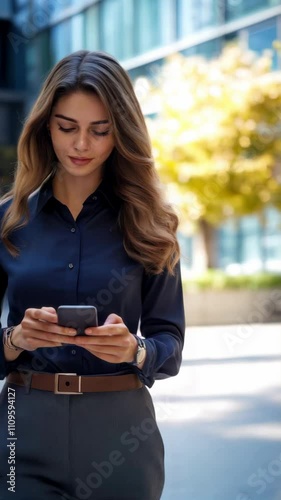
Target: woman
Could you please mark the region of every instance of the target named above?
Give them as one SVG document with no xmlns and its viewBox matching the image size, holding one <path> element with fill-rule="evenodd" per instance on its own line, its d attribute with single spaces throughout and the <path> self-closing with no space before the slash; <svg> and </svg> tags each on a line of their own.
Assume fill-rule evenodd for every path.
<svg viewBox="0 0 281 500">
<path fill-rule="evenodd" d="M 18 164 L 13 187 L 0 204 L 1 232 L 0 261 L 0 285 L 1 301 L 7 290 L 9 306 L 8 327 L 1 329 L 0 374 L 6 381 L 0 397 L 1 415 L 0 498 L 7 499 L 12 490 L 16 500 L 89 499 L 128 499 L 155 500 L 160 499 L 164 481 L 163 445 L 155 419 L 153 404 L 146 386 L 151 387 L 155 380 L 176 375 L 180 366 L 184 332 L 184 316 L 179 264 L 179 247 L 176 239 L 177 217 L 163 199 L 153 162 L 145 122 L 128 76 L 116 60 L 109 55 L 97 52 L 79 51 L 64 58 L 51 71 L 23 128 L 18 147 Z M 75 329 L 58 325 L 57 308 L 61 305 L 96 305 L 100 326 L 85 329 L 85 336 L 77 336 Z M 137 333 L 140 321 L 141 338 Z"/>
</svg>

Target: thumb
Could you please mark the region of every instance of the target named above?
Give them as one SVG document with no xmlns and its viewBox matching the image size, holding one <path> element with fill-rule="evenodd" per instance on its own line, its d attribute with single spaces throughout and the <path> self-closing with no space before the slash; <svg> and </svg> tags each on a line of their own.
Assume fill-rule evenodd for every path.
<svg viewBox="0 0 281 500">
<path fill-rule="evenodd" d="M 42 307 L 41 309 L 46 311 L 52 313 L 56 314 L 56 309 L 52 307 L 44 307 L 46 306 Z"/>
<path fill-rule="evenodd" d="M 57 323 L 58 320 L 57 315 L 56 309 L 52 307 L 42 307 L 41 309 L 51 314 L 52 315 L 49 321 L 56 323 Z"/>
<path fill-rule="evenodd" d="M 106 319 L 104 323 L 105 325 L 108 324 L 118 324 L 123 323 L 123 321 L 121 317 L 113 313 L 111 313 Z"/>
</svg>

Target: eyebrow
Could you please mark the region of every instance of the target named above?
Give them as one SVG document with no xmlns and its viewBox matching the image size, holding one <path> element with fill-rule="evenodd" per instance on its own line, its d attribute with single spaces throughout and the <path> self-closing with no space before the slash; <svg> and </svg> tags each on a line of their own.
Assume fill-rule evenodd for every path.
<svg viewBox="0 0 281 500">
<path fill-rule="evenodd" d="M 61 114 L 56 114 L 55 117 L 61 118 L 72 122 L 74 123 L 78 123 L 78 121 L 74 119 Z M 108 124 L 109 122 L 109 120 L 98 120 L 100 121 L 95 121 L 89 123 L 92 125 Z"/>
</svg>

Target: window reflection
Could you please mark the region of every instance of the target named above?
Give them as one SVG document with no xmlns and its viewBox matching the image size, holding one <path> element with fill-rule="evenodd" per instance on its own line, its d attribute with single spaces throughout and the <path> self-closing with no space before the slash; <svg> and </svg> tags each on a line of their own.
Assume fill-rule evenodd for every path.
<svg viewBox="0 0 281 500">
<path fill-rule="evenodd" d="M 226 19 L 231 20 L 235 19 L 247 14 L 253 13 L 268 7 L 272 7 L 280 4 L 280 0 L 226 0 Z"/>
<path fill-rule="evenodd" d="M 99 22 L 99 4 L 95 4 L 90 8 L 85 11 L 85 48 L 90 51 L 99 50 L 100 48 Z"/>
<path fill-rule="evenodd" d="M 260 54 L 267 49 L 272 49 L 273 43 L 278 38 L 277 29 L 277 21 L 278 20 L 274 19 L 269 21 L 257 24 L 249 27 L 248 32 L 248 38 L 249 48 Z M 274 53 L 273 67 L 277 70 L 278 64 L 278 58 L 276 53 Z"/>
<path fill-rule="evenodd" d="M 177 14 L 178 18 L 178 34 L 179 38 L 183 37 L 189 34 L 207 27 L 216 25 L 223 19 L 222 3 L 218 0 L 192 0 L 188 1 L 184 0 L 177 0 L 178 10 Z"/>
<path fill-rule="evenodd" d="M 231 269 L 234 263 L 239 264 L 241 269 L 248 272 L 252 272 L 265 269 L 274 272 L 281 272 L 281 213 L 272 207 L 267 207 L 262 214 L 263 220 L 257 215 L 253 215 L 225 222 L 218 230 L 218 259 L 219 267 L 225 269 Z"/>
</svg>

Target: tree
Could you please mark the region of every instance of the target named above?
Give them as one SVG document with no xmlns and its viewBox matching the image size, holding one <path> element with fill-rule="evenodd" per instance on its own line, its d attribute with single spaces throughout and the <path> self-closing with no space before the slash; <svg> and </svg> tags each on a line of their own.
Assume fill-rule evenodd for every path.
<svg viewBox="0 0 281 500">
<path fill-rule="evenodd" d="M 156 85 L 150 84 L 149 92 L 144 92 L 142 97 L 149 96 L 157 106 L 157 116 L 153 119 L 147 119 L 155 157 L 160 176 L 184 215 L 184 219 L 190 221 L 200 230 L 205 244 L 206 267 L 215 267 L 214 243 L 215 227 L 228 218 L 254 213 L 262 213 L 265 206 L 271 204 L 281 210 L 281 72 L 271 70 L 272 64 L 272 52 L 268 51 L 261 57 L 252 52 L 243 50 L 236 46 L 226 47 L 219 58 L 209 61 L 199 57 L 187 58 L 180 55 L 175 55 L 166 61 L 158 76 Z"/>
</svg>

